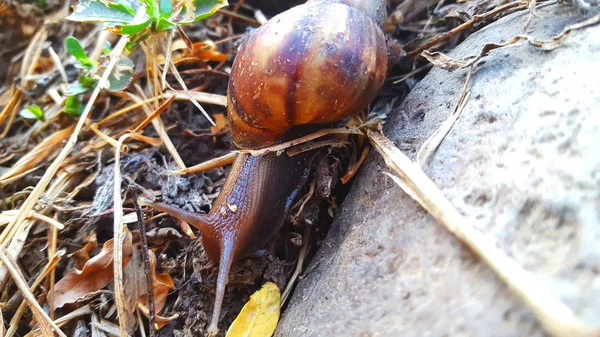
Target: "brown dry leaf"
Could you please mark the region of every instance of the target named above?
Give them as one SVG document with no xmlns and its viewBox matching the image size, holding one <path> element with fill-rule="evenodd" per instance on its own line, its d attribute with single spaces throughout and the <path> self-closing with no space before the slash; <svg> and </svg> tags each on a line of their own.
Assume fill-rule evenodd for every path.
<svg viewBox="0 0 600 337">
<path fill-rule="evenodd" d="M 182 230 L 187 236 L 195 240 L 197 238 L 195 234 L 193 232 L 190 226 L 186 222 L 180 221 L 179 223 Z"/>
<path fill-rule="evenodd" d="M 56 284 L 54 288 L 55 292 L 54 304 L 55 308 L 60 308 L 66 304 L 75 302 L 89 293 L 97 291 L 105 287 L 113 278 L 113 258 L 114 238 L 104 243 L 101 253 L 88 260 L 85 264 L 82 270 L 71 270 L 60 280 Z M 126 232 L 123 249 L 124 265 L 128 264 L 132 257 L 132 236 L 130 232 Z"/>
<path fill-rule="evenodd" d="M 155 314 L 155 326 L 156 330 L 160 330 L 163 327 L 170 322 L 178 318 L 179 318 L 179 314 L 175 314 L 171 316 L 166 317 Z M 138 305 L 139 310 L 142 312 L 145 317 L 149 317 L 149 310 L 148 306 L 144 306 Z"/>
<path fill-rule="evenodd" d="M 136 322 L 134 314 L 137 306 L 148 318 L 149 310 L 147 298 L 148 292 L 148 286 L 142 251 L 138 244 L 134 248 L 131 260 L 124 270 L 123 274 L 124 278 L 124 288 L 128 290 L 124 294 L 124 305 L 127 316 L 126 324 L 128 332 L 133 334 Z M 169 291 L 174 288 L 174 282 L 169 274 L 164 274 L 156 273 L 156 258 L 153 252 L 149 249 L 148 254 L 150 266 L 150 274 L 152 278 L 153 293 L 153 297 L 155 309 L 155 314 L 159 313 L 164 308 Z M 155 321 L 157 329 L 159 329 L 170 321 L 178 317 L 178 315 L 171 317 L 162 317 L 155 315 Z"/>
<path fill-rule="evenodd" d="M 588 19 L 578 23 L 565 27 L 561 33 L 553 37 L 552 40 L 546 41 L 534 40 L 526 36 L 525 37 L 529 42 L 531 44 L 541 49 L 546 51 L 550 51 L 555 49 L 561 47 L 568 36 L 572 31 L 595 25 L 600 23 L 600 13 Z"/>
<path fill-rule="evenodd" d="M 82 248 L 71 254 L 69 256 L 73 261 L 75 268 L 79 269 L 83 269 L 84 266 L 88 261 L 91 257 L 92 254 L 96 249 L 98 245 L 96 234 L 97 233 L 93 232 L 88 236 L 86 245 Z"/>
<path fill-rule="evenodd" d="M 267 337 L 272 336 L 277 326 L 280 314 L 280 293 L 278 287 L 273 283 L 267 282 L 260 290 L 251 295 L 250 300 L 245 304 L 240 313 L 236 318 L 226 333 L 226 337 Z"/>
<path fill-rule="evenodd" d="M 195 57 L 203 60 L 204 61 L 215 61 L 220 62 L 228 60 L 229 55 L 217 51 L 217 47 L 215 43 L 209 40 L 202 42 L 193 43 L 191 46 L 191 50 L 187 45 L 186 42 L 182 40 L 174 41 L 173 50 L 178 50 L 182 49 L 182 55 L 173 62 L 177 63 L 179 60 L 191 57 Z"/>
<path fill-rule="evenodd" d="M 22 100 L 23 94 L 23 90 L 19 88 L 15 87 L 11 89 L 10 96 L 10 100 L 6 104 L 3 109 L 0 113 L 0 125 L 2 125 L 6 119 L 10 116 L 14 116 L 17 110 L 16 110 L 20 105 Z M 3 97 L 8 97 L 9 93 L 8 91 Z"/>
<path fill-rule="evenodd" d="M 157 313 L 161 311 L 165 306 L 169 290 L 174 289 L 174 283 L 172 278 L 169 274 L 165 273 L 156 273 L 156 258 L 154 253 L 150 250 L 148 250 L 149 256 L 150 268 L 153 280 L 154 301 L 155 309 Z M 148 306 L 147 297 L 147 290 L 145 295 L 144 294 L 138 298 L 138 305 L 144 306 Z"/>
<path fill-rule="evenodd" d="M 434 65 L 443 69 L 448 70 L 454 70 L 465 67 L 469 64 L 469 60 L 473 60 L 473 57 L 469 57 L 464 59 L 454 59 L 440 52 L 434 52 L 424 51 L 420 54 Z"/>
<path fill-rule="evenodd" d="M 183 235 L 178 232 L 175 228 L 169 227 L 163 228 L 155 228 L 147 232 L 147 239 L 155 244 L 162 244 L 167 241 L 176 240 L 183 238 Z"/>
<path fill-rule="evenodd" d="M 194 43 L 193 48 L 192 55 L 206 61 L 215 61 L 220 62 L 228 60 L 229 55 L 220 52 L 216 50 L 217 48 L 213 41 L 207 40 L 209 41 Z"/>
<path fill-rule="evenodd" d="M 420 54 L 433 64 L 443 69 L 452 71 L 460 68 L 464 68 L 472 65 L 482 58 L 488 55 L 491 51 L 511 45 L 523 39 L 523 36 L 518 35 L 509 39 L 503 43 L 488 43 L 483 46 L 479 54 L 475 56 L 470 56 L 460 59 L 454 59 L 440 52 L 434 52 L 424 51 Z"/>
<path fill-rule="evenodd" d="M 46 57 L 42 57 L 38 58 L 36 65 L 34 69 L 34 73 L 45 73 L 50 71 L 54 68 L 55 64 L 52 58 L 53 57 L 48 56 Z"/>
<path fill-rule="evenodd" d="M 160 313 L 164 307 L 170 290 L 175 288 L 175 286 L 172 277 L 166 273 L 156 273 L 156 258 L 154 253 L 149 250 L 148 252 L 149 256 L 150 268 L 152 276 L 153 292 L 153 298 L 155 310 L 156 313 Z M 141 311 L 147 316 L 149 315 L 148 299 L 147 296 L 148 291 L 147 290 L 137 299 L 137 304 Z M 171 320 L 177 317 L 176 315 L 171 317 L 161 317 L 156 319 L 157 329 L 159 329 Z"/>
<path fill-rule="evenodd" d="M 123 271 L 123 286 L 126 291 L 124 292 L 123 305 L 127 315 L 126 326 L 129 334 L 133 335 L 136 324 L 136 320 L 134 314 L 138 297 L 147 293 L 147 286 L 144 266 L 144 262 L 140 245 L 135 245 L 132 254 L 131 261 L 126 266 Z"/>
<path fill-rule="evenodd" d="M 218 114 L 213 114 L 213 118 L 215 122 L 215 126 L 211 126 L 211 134 L 216 134 L 226 127 L 227 127 L 229 123 L 227 118 L 226 118 L 224 114 L 220 113 L 216 113 Z"/>
</svg>

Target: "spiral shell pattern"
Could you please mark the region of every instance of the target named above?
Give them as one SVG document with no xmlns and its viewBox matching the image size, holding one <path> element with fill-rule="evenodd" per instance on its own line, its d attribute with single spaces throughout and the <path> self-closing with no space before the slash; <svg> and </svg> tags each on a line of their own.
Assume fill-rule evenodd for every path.
<svg viewBox="0 0 600 337">
<path fill-rule="evenodd" d="M 341 3 L 319 2 L 310 2 L 278 15 L 256 30 L 242 47 L 233 65 L 228 90 L 228 114 L 231 122 L 234 142 L 240 148 L 255 149 L 272 145 L 292 127 L 305 124 L 319 124 L 342 120 L 364 109 L 373 99 L 382 86 L 387 69 L 387 53 L 385 37 L 376 22 L 363 11 Z"/>
</svg>

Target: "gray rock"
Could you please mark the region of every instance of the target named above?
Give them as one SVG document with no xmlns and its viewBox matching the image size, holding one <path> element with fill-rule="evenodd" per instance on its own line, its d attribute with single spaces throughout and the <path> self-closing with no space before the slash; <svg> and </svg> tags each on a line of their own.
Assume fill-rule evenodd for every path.
<svg viewBox="0 0 600 337">
<path fill-rule="evenodd" d="M 496 239 L 497 245 L 533 274 L 541 286 L 548 287 L 590 325 L 600 325 L 600 114 L 600 25 L 573 32 L 562 47 L 550 52 L 541 51 L 525 43 L 495 51 L 478 63 L 472 82 L 470 99 L 454 127 L 425 169 L 451 202 L 484 233 Z M 276 336 L 545 336 L 534 316 L 487 267 L 383 174 L 387 169 L 379 155 L 373 152 L 359 174 L 327 238 L 309 267 L 306 277 L 300 282 L 280 323 Z M 386 124 L 386 134 L 399 148 L 413 158 L 419 147 L 449 115 L 463 86 L 466 70 L 450 72 L 435 68 L 414 89 Z M 476 55 L 485 43 L 500 42 L 520 33 L 527 18 L 527 12 L 519 12 L 502 19 L 471 36 L 449 55 L 455 58 Z M 570 6 L 548 6 L 538 11 L 542 18 L 534 20 L 527 33 L 538 39 L 549 39 L 568 25 L 584 19 L 579 11 Z"/>
</svg>

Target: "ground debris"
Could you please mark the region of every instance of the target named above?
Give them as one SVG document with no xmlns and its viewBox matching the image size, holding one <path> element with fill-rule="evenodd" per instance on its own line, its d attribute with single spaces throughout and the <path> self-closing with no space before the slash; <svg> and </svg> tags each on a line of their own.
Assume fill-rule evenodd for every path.
<svg viewBox="0 0 600 337">
<path fill-rule="evenodd" d="M 8 221 L 0 230 L 0 242 L 8 257 L 17 261 L 24 280 L 30 283 L 43 271 L 47 261 L 61 251 L 66 252 L 41 285 L 32 291 L 52 319 L 65 318 L 83 308 L 90 309 L 66 326 L 78 336 L 110 334 L 119 331 L 112 262 L 114 199 L 115 148 L 120 150 L 121 193 L 128 232 L 125 273 L 132 289 L 127 300 L 128 330 L 133 333 L 148 323 L 149 305 L 144 297 L 148 292 L 154 295 L 158 336 L 202 336 L 211 317 L 217 264 L 207 258 L 198 233 L 187 224 L 145 209 L 144 218 L 152 267 L 149 275 L 142 267 L 138 216 L 127 192 L 131 187 L 142 196 L 155 198 L 193 212 L 208 212 L 229 173 L 227 166 L 187 175 L 170 175 L 175 171 L 230 153 L 232 148 L 226 116 L 225 97 L 231 64 L 241 43 L 275 7 L 289 7 L 299 1 L 230 1 L 233 5 L 196 24 L 140 43 L 115 70 L 115 77 L 126 75 L 115 92 L 100 90 L 96 98 L 89 83 L 99 79 L 105 66 L 122 56 L 107 56 L 119 46 L 118 38 L 96 24 L 75 24 L 64 20 L 71 10 L 67 2 L 55 0 L 22 3 L 13 1 L 0 4 L 0 43 L 7 47 L 0 52 L 0 211 L 30 208 L 35 212 L 65 226 L 62 231 L 31 218 Z M 344 126 L 344 132 L 328 134 L 302 146 L 296 144 L 289 151 L 302 151 L 319 147 L 323 154 L 312 177 L 276 240 L 262 250 L 233 266 L 223 309 L 222 327 L 232 322 L 252 294 L 268 281 L 283 289 L 294 289 L 294 282 L 288 283 L 300 259 L 308 262 L 324 239 L 333 217 L 349 188 L 347 184 L 367 157 L 366 138 Z M 384 29 L 392 41 L 398 41 L 386 83 L 372 110 L 385 105 L 384 119 L 431 67 L 427 61 L 453 69 L 468 66 L 502 45 L 473 51 L 474 59 L 444 59 L 444 54 L 477 30 L 514 11 L 528 9 L 524 1 L 479 0 L 475 1 L 388 1 L 389 20 Z M 23 295 L 1 266 L 0 302 L 6 302 L 1 315 L 7 323 L 15 317 L 14 332 L 21 336 L 31 332 L 31 312 L 17 313 Z M 213 127 L 184 94 L 188 88 L 192 94 L 213 94 L 211 102 L 196 101 L 217 124 Z M 74 37 L 81 43 L 83 54 L 73 58 L 65 48 L 65 37 Z M 541 48 L 564 44 L 569 31 L 551 41 L 527 40 Z M 19 115 L 21 110 L 36 106 L 43 116 Z M 76 123 L 87 102 L 94 102 L 77 130 Z M 134 130 L 140 131 L 118 148 L 118 139 Z M 143 273 L 153 279 L 153 293 L 144 284 Z M 365 114 L 349 122 L 358 125 L 373 116 Z M 407 118 L 414 121 L 424 117 L 415 111 Z M 82 91 L 73 97 L 66 94 L 74 89 Z M 92 72 L 84 69 L 94 64 L 100 65 Z M 232 212 L 240 210 L 239 205 L 228 205 Z"/>
</svg>

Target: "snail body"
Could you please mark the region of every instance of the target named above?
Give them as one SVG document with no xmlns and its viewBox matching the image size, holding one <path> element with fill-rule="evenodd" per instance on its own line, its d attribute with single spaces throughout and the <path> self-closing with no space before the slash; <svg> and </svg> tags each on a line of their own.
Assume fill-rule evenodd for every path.
<svg viewBox="0 0 600 337">
<path fill-rule="evenodd" d="M 218 333 L 217 324 L 230 269 L 233 262 L 242 257 L 247 256 L 264 247 L 267 242 L 271 240 L 281 226 L 294 200 L 310 173 L 309 155 L 290 156 L 284 155 L 268 154 L 261 157 L 254 157 L 248 154 L 239 154 L 233 164 L 229 176 L 208 214 L 190 212 L 165 203 L 143 200 L 139 203 L 151 206 L 159 211 L 167 213 L 193 226 L 202 232 L 202 242 L 208 257 L 215 261 L 219 261 L 219 273 L 217 279 L 217 288 L 212 321 L 209 331 L 213 334 Z"/>
<path fill-rule="evenodd" d="M 310 0 L 305 4 L 295 7 L 274 17 L 255 31 L 241 48 L 233 64 L 228 89 L 228 114 L 235 146 L 241 149 L 259 149 L 275 144 L 292 131 L 296 135 L 303 133 L 299 129 L 308 124 L 322 124 L 342 120 L 364 109 L 382 87 L 387 68 L 387 52 L 385 36 L 379 27 L 385 19 L 384 0 Z M 260 248 L 277 234 L 296 196 L 310 173 L 311 153 L 292 157 L 271 153 L 260 157 L 241 154 L 237 156 L 227 180 L 208 214 L 200 214 L 184 211 L 171 205 L 145 200 L 141 202 L 189 223 L 202 232 L 202 239 L 208 256 L 219 263 L 216 296 L 212 319 L 208 331 L 211 336 L 218 332 L 217 326 L 230 267 L 234 261 Z"/>
</svg>

